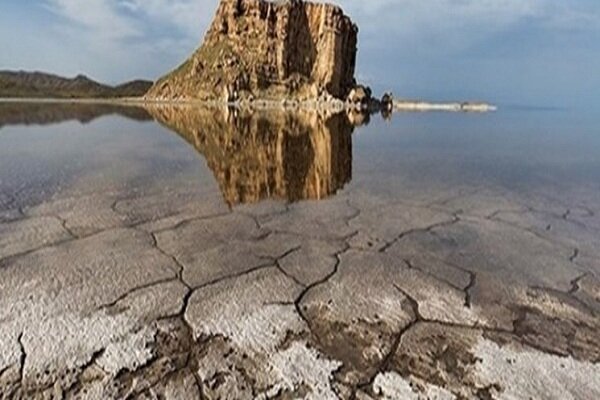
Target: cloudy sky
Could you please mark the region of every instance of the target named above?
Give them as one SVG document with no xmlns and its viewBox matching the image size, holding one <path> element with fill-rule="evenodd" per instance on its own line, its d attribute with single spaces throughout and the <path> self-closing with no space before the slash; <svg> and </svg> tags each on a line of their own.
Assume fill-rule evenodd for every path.
<svg viewBox="0 0 600 400">
<path fill-rule="evenodd" d="M 574 107 L 589 104 L 600 106 L 600 0 L 335 0 L 360 26 L 358 78 L 370 84 L 377 92 L 389 89 L 399 96 L 435 99 L 481 99 L 507 104 Z M 42 70 L 69 76 L 83 73 L 97 80 L 113 83 L 136 78 L 155 79 L 178 64 L 198 46 L 219 0 L 0 0 L 0 69 Z"/>
</svg>

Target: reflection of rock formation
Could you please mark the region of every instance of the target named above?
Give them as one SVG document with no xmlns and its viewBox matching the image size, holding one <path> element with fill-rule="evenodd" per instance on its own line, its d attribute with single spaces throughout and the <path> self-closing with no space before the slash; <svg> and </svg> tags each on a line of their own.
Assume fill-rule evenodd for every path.
<svg viewBox="0 0 600 400">
<path fill-rule="evenodd" d="M 19 102 L 13 103 L 7 102 L 5 103 L 0 103 L 0 127 L 7 125 L 45 125 L 73 120 L 76 120 L 82 123 L 87 123 L 102 116 L 115 114 L 128 118 L 140 121 L 150 120 L 151 116 L 143 108 L 131 106 L 122 106 L 114 104 L 70 103 L 51 103 Z"/>
<path fill-rule="evenodd" d="M 314 112 L 287 113 L 280 111 L 246 114 L 242 111 L 235 110 L 230 112 L 214 109 L 202 109 L 190 107 L 152 107 L 149 111 L 161 123 L 176 131 L 204 155 L 219 184 L 225 199 L 231 205 L 256 202 L 264 199 L 273 198 L 294 201 L 305 199 L 322 199 L 335 193 L 351 180 L 352 148 L 351 136 L 353 129 L 346 116 L 341 114 L 326 117 Z"/>
</svg>

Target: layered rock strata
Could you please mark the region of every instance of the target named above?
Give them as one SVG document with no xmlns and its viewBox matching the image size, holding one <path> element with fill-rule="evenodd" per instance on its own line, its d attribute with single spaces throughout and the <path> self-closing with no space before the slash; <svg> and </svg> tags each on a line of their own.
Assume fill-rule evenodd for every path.
<svg viewBox="0 0 600 400">
<path fill-rule="evenodd" d="M 161 100 L 204 100 L 233 101 L 245 98 L 279 99 L 283 98 L 310 99 L 325 97 L 345 98 L 355 84 L 354 76 L 356 57 L 358 28 L 337 6 L 292 0 L 273 2 L 265 0 L 222 0 L 202 45 L 193 55 L 178 68 L 158 81 L 146 95 L 146 99 Z"/>
</svg>

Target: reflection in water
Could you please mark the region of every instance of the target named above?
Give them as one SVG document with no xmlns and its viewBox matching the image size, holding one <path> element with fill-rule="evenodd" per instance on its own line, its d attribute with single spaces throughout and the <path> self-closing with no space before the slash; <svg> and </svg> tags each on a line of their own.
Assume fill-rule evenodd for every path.
<svg viewBox="0 0 600 400">
<path fill-rule="evenodd" d="M 352 166 L 352 137 L 353 127 L 345 114 L 326 116 L 316 112 L 302 111 L 291 113 L 273 110 L 248 112 L 237 110 L 211 109 L 192 107 L 177 107 L 155 106 L 148 109 L 157 121 L 178 133 L 206 158 L 209 167 L 213 172 L 227 203 L 231 206 L 244 203 L 252 203 L 267 199 L 282 199 L 293 202 L 305 199 L 320 199 L 333 195 L 351 180 Z"/>
<path fill-rule="evenodd" d="M 76 103 L 18 103 L 0 102 L 0 128 L 10 125 L 46 125 L 75 120 L 84 124 L 105 115 L 118 115 L 138 121 L 156 120 L 181 136 L 206 158 L 207 164 L 216 179 L 225 200 L 231 206 L 246 203 L 253 203 L 268 199 L 275 199 L 293 202 L 305 199 L 321 199 L 333 195 L 351 180 L 352 168 L 352 133 L 355 125 L 364 122 L 360 116 L 341 114 L 328 115 L 314 111 L 295 111 L 274 110 L 250 111 L 182 106 L 151 105 L 146 108 L 113 104 Z"/>
<path fill-rule="evenodd" d="M 103 116 L 116 114 L 131 119 L 139 121 L 146 121 L 152 119 L 146 110 L 140 107 L 130 106 L 122 106 L 115 104 L 69 103 L 15 102 L 17 103 L 5 102 L 0 102 L 0 128 L 7 125 L 45 125 L 69 121 L 76 120 L 82 123 L 88 123 L 97 118 Z"/>
</svg>

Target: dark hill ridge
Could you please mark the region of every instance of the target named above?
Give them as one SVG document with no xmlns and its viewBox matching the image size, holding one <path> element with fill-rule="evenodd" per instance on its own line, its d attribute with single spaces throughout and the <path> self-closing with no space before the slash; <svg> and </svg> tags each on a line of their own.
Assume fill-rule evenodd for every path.
<svg viewBox="0 0 600 400">
<path fill-rule="evenodd" d="M 124 97 L 139 97 L 144 95 L 152 85 L 151 81 L 137 80 L 115 86 L 105 85 L 90 79 L 82 74 L 74 78 L 66 78 L 51 74 L 39 72 L 13 71 L 0 71 L 0 98 L 101 98 Z"/>
</svg>

